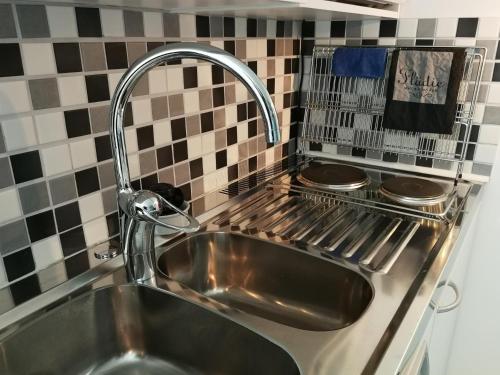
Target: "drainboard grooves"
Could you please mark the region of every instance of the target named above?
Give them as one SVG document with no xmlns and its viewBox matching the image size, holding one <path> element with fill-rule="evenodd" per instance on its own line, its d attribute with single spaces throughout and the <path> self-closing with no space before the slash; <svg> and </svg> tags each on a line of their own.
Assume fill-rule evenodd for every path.
<svg viewBox="0 0 500 375">
<path fill-rule="evenodd" d="M 298 199 L 297 197 L 285 197 L 287 198 L 284 202 L 273 208 L 269 209 L 266 207 L 267 212 L 261 216 L 259 213 L 255 213 L 252 218 L 247 225 L 244 226 L 247 231 L 255 231 L 270 220 L 270 218 L 275 218 L 280 211 L 285 210 L 292 206 L 296 204 Z"/>
<path fill-rule="evenodd" d="M 254 209 L 261 206 L 263 204 L 268 201 L 269 198 L 273 197 L 273 191 L 267 190 L 263 190 L 257 194 L 256 198 L 251 199 L 237 209 L 221 216 L 216 220 L 211 223 L 221 226 L 225 224 L 229 224 L 231 218 L 235 217 L 238 214 L 251 207 Z"/>
<path fill-rule="evenodd" d="M 309 223 L 307 223 L 297 232 L 290 236 L 291 239 L 300 241 L 306 236 L 318 228 L 320 224 L 324 222 L 326 218 L 333 214 L 335 211 L 339 209 L 339 206 L 332 206 L 327 209 L 313 220 Z"/>
<path fill-rule="evenodd" d="M 279 212 L 275 215 L 264 222 L 259 229 L 267 233 L 272 233 L 273 228 L 274 228 L 292 217 L 299 216 L 301 211 L 306 210 L 310 206 L 308 201 L 304 200 L 300 200 L 298 199 L 295 205 L 286 210 L 282 212 Z"/>
<path fill-rule="evenodd" d="M 321 202 L 319 202 L 309 208 L 300 215 L 296 215 L 295 218 L 284 223 L 278 228 L 275 229 L 275 234 L 283 237 L 290 238 L 289 234 L 293 232 L 297 229 L 302 228 L 307 225 L 318 216 L 318 212 L 321 213 L 324 209 L 325 205 Z"/>
<path fill-rule="evenodd" d="M 373 233 L 374 229 L 381 219 L 380 215 L 374 214 L 370 214 L 359 225 L 356 229 L 352 231 L 346 239 L 337 247 L 336 251 L 340 253 L 343 257 L 348 258 L 352 257 L 364 241 Z"/>
<path fill-rule="evenodd" d="M 369 218 L 367 213 L 361 213 L 352 219 L 340 232 L 336 233 L 334 237 L 329 239 L 326 246 L 325 245 L 326 250 L 330 251 L 334 251 L 348 236 L 366 222 L 367 218 Z"/>
<path fill-rule="evenodd" d="M 246 211 L 241 213 L 241 217 L 236 220 L 231 222 L 231 227 L 240 227 L 240 226 L 244 227 L 243 223 L 248 223 L 261 218 L 261 214 L 265 213 L 271 209 L 277 204 L 279 205 L 278 207 L 288 203 L 290 199 L 289 195 L 284 194 L 275 198 L 269 202 L 263 202 L 263 204 L 257 207 L 249 207 Z"/>
<path fill-rule="evenodd" d="M 392 235 L 397 229 L 401 223 L 403 219 L 397 218 L 392 220 L 389 224 L 380 234 L 372 244 L 372 249 L 367 252 L 360 260 L 360 264 L 365 266 L 371 263 L 374 258 L 375 258 L 382 248 L 387 242 Z"/>
<path fill-rule="evenodd" d="M 307 240 L 309 242 L 313 244 L 313 245 L 317 245 L 321 242 L 334 231 L 338 229 L 353 220 L 354 215 L 356 214 L 356 210 L 346 208 L 346 210 L 339 215 L 334 221 L 329 224 L 318 234 Z"/>
</svg>

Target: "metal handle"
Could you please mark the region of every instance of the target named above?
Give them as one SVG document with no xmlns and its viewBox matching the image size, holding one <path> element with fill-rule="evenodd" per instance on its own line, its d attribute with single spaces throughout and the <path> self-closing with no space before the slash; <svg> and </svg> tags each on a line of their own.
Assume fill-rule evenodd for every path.
<svg viewBox="0 0 500 375">
<path fill-rule="evenodd" d="M 461 298 L 462 298 L 458 287 L 455 282 L 451 281 L 447 284 L 443 281 L 438 284 L 437 288 L 440 288 L 446 285 L 450 287 L 451 287 L 455 294 L 455 300 L 451 303 L 447 305 L 442 306 L 438 306 L 432 299 L 430 304 L 432 308 L 436 310 L 437 313 L 445 313 L 453 310 L 459 306 L 461 302 Z"/>
</svg>

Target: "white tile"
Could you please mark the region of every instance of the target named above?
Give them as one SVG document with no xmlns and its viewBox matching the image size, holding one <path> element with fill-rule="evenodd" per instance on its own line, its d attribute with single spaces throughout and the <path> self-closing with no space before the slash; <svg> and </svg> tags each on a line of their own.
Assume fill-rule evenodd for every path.
<svg viewBox="0 0 500 375">
<path fill-rule="evenodd" d="M 6 149 L 10 151 L 32 146 L 37 144 L 37 139 L 33 120 L 31 116 L 26 116 L 24 117 L 18 117 L 8 120 L 2 121 L 2 128 L 5 141 Z"/>
<path fill-rule="evenodd" d="M 164 68 L 160 67 L 161 68 L 151 70 L 148 74 L 149 88 L 150 94 L 154 94 L 163 93 L 167 92 L 167 83 L 166 72 Z"/>
<path fill-rule="evenodd" d="M 257 42 L 257 57 L 259 58 L 263 58 L 267 57 L 267 40 L 265 39 L 258 39 Z"/>
<path fill-rule="evenodd" d="M 500 139 L 500 126 L 496 125 L 487 125 L 483 124 L 480 128 L 480 134 L 479 132 L 478 142 L 481 143 L 498 144 L 498 143 Z"/>
<path fill-rule="evenodd" d="M 215 156 L 212 152 L 212 154 L 208 154 L 203 156 L 202 159 L 203 167 L 203 171 L 205 175 L 216 170 L 216 163 Z"/>
<path fill-rule="evenodd" d="M 331 38 L 331 45 L 334 46 L 344 46 L 346 43 L 346 39 L 344 38 Z"/>
<path fill-rule="evenodd" d="M 95 145 L 93 139 L 88 139 L 70 143 L 71 157 L 74 169 L 80 168 L 97 162 L 96 157 Z"/>
<path fill-rule="evenodd" d="M 284 73 L 284 69 L 285 59 L 283 58 L 278 58 L 274 61 L 276 62 L 275 69 L 276 76 L 277 75 L 283 75 Z"/>
<path fill-rule="evenodd" d="M 218 48 L 223 49 L 223 46 L 224 44 L 222 40 L 212 40 L 209 42 L 211 46 Z"/>
<path fill-rule="evenodd" d="M 212 74 L 211 65 L 201 65 L 197 67 L 198 87 L 212 86 Z"/>
<path fill-rule="evenodd" d="M 455 41 L 455 46 L 460 47 L 474 47 L 476 44 L 476 39 L 474 38 L 456 38 Z"/>
<path fill-rule="evenodd" d="M 198 91 L 189 91 L 191 92 L 187 92 L 183 93 L 184 108 L 184 112 L 188 114 L 198 112 L 200 111 L 199 100 L 199 96 Z"/>
<path fill-rule="evenodd" d="M 436 37 L 441 38 L 448 37 L 446 38 L 453 37 L 453 39 L 456 35 L 457 25 L 458 19 L 456 18 L 438 18 L 437 20 L 436 33 Z"/>
<path fill-rule="evenodd" d="M 315 24 L 315 37 L 318 38 L 326 38 L 330 37 L 330 26 L 331 22 L 329 21 L 316 21 Z"/>
<path fill-rule="evenodd" d="M 209 174 L 205 174 L 203 179 L 204 187 L 204 192 L 207 193 L 212 191 L 216 189 L 217 187 L 217 172 L 215 171 Z"/>
<path fill-rule="evenodd" d="M 197 136 L 188 137 L 187 140 L 188 154 L 188 158 L 191 159 L 196 158 L 202 155 L 202 140 L 201 135 L 197 135 Z"/>
<path fill-rule="evenodd" d="M 400 19 L 398 22 L 398 29 L 397 36 L 400 37 L 404 37 L 415 38 L 416 36 L 418 21 L 417 19 Z"/>
<path fill-rule="evenodd" d="M 61 106 L 66 106 L 82 104 L 87 103 L 87 96 L 85 82 L 83 76 L 70 76 L 68 77 L 61 77 L 57 79 L 58 83 L 59 94 L 61 102 Z"/>
<path fill-rule="evenodd" d="M 130 176 L 132 179 L 136 178 L 140 176 L 140 165 L 138 153 L 133 155 L 128 155 L 129 172 Z"/>
<path fill-rule="evenodd" d="M 486 105 L 483 103 L 476 103 L 476 104 L 474 112 L 473 121 L 478 124 L 482 124 L 484 116 Z"/>
<path fill-rule="evenodd" d="M 177 68 L 167 67 L 167 84 L 168 90 L 169 92 L 183 90 L 184 88 L 183 76 L 183 72 L 182 68 Z"/>
<path fill-rule="evenodd" d="M 228 181 L 228 177 L 227 168 L 220 168 L 216 173 L 216 183 L 218 187 L 221 187 L 227 184 Z"/>
<path fill-rule="evenodd" d="M 239 157 L 238 146 L 239 145 L 235 144 L 228 147 L 227 148 L 227 166 L 232 165 L 238 162 L 239 161 Z"/>
<path fill-rule="evenodd" d="M 275 38 L 276 36 L 276 34 L 277 20 L 273 19 L 268 19 L 267 22 L 266 33 L 267 31 L 267 37 L 271 38 Z"/>
<path fill-rule="evenodd" d="M 138 151 L 138 147 L 137 134 L 135 129 L 126 129 L 125 132 L 125 137 L 127 153 L 133 153 Z"/>
<path fill-rule="evenodd" d="M 476 149 L 474 157 L 474 161 L 476 162 L 493 163 L 495 160 L 496 155 L 497 147 L 496 145 L 487 145 L 477 144 Z"/>
<path fill-rule="evenodd" d="M 275 153 L 274 148 L 270 148 L 266 150 L 265 155 L 266 165 L 270 165 L 274 160 Z"/>
<path fill-rule="evenodd" d="M 25 81 L 9 81 L 7 82 L 0 82 L 0 115 L 25 112 L 31 109 L 30 101 L 28 96 L 27 85 Z"/>
<path fill-rule="evenodd" d="M 70 6 L 46 6 L 47 15 L 51 37 L 55 38 L 76 37 L 78 36 L 77 29 L 76 18 L 75 14 L 74 7 Z"/>
<path fill-rule="evenodd" d="M 263 81 L 263 83 L 265 83 L 265 79 L 267 79 L 267 60 L 258 60 L 257 63 L 257 67 L 258 75 Z"/>
<path fill-rule="evenodd" d="M 203 133 L 202 136 L 202 153 L 204 154 L 211 153 L 215 152 L 215 133 L 213 132 L 209 132 L 207 133 Z"/>
<path fill-rule="evenodd" d="M 50 237 L 35 243 L 31 246 L 34 259 L 37 271 L 45 268 L 52 264 L 57 262 L 63 259 L 63 254 L 58 235 Z"/>
<path fill-rule="evenodd" d="M 56 146 L 41 149 L 41 157 L 44 168 L 45 174 L 47 176 L 51 176 L 62 173 L 68 171 L 72 169 L 71 158 L 69 148 L 67 144 L 64 144 Z"/>
<path fill-rule="evenodd" d="M 254 39 L 247 39 L 246 42 L 246 55 L 247 59 L 252 59 L 257 57 L 257 41 Z"/>
<path fill-rule="evenodd" d="M 108 74 L 108 82 L 110 97 L 113 97 L 114 93 L 119 81 L 123 75 L 125 73 L 123 72 L 116 72 Z"/>
<path fill-rule="evenodd" d="M 379 38 L 379 45 L 384 46 L 392 46 L 396 45 L 397 41 L 397 39 L 395 38 L 390 38 L 382 37 L 384 38 Z"/>
<path fill-rule="evenodd" d="M 134 122 L 136 124 L 143 124 L 152 121 L 152 114 L 151 103 L 150 99 L 140 99 L 132 101 L 132 107 Z"/>
<path fill-rule="evenodd" d="M 244 122 L 242 123 L 238 123 L 237 126 L 237 142 L 239 143 L 248 139 L 248 123 Z"/>
<path fill-rule="evenodd" d="M 290 137 L 289 138 L 290 133 L 290 129 L 287 125 L 287 127 L 282 127 L 281 132 L 281 141 L 284 143 L 288 142 Z"/>
<path fill-rule="evenodd" d="M 167 120 L 165 121 L 158 122 L 153 125 L 154 136 L 155 146 L 159 146 L 163 145 L 172 143 L 170 121 Z"/>
<path fill-rule="evenodd" d="M 476 37 L 479 38 L 498 38 L 499 34 L 500 26 L 500 18 L 496 17 L 494 18 L 480 18 L 479 21 Z"/>
<path fill-rule="evenodd" d="M 91 246 L 102 242 L 108 239 L 108 235 L 107 224 L 105 219 L 106 218 L 102 217 L 92 221 L 88 223 L 83 225 L 84 234 L 87 246 Z"/>
<path fill-rule="evenodd" d="M 488 96 L 487 101 L 489 104 L 496 103 L 496 104 L 500 103 L 500 83 L 493 83 L 491 84 L 490 84 Z"/>
<path fill-rule="evenodd" d="M 235 35 L 236 37 L 245 38 L 247 37 L 247 18 L 237 17 L 235 19 Z"/>
<path fill-rule="evenodd" d="M 125 37 L 123 14 L 122 10 L 116 9 L 105 9 L 101 8 L 100 13 L 102 28 L 102 32 L 105 37 Z"/>
<path fill-rule="evenodd" d="M 181 38 L 192 38 L 196 37 L 196 28 L 195 17 L 194 15 L 186 14 L 180 14 L 179 17 L 180 30 L 180 34 Z"/>
<path fill-rule="evenodd" d="M 226 126 L 232 125 L 236 123 L 237 121 L 237 109 L 236 105 L 230 105 L 225 107 L 225 112 Z"/>
<path fill-rule="evenodd" d="M 163 37 L 163 29 L 162 14 L 158 12 L 144 12 L 144 32 L 146 37 Z"/>
<path fill-rule="evenodd" d="M 87 195 L 84 197 L 79 199 L 78 202 L 80 214 L 83 224 L 91 220 L 104 215 L 104 212 L 101 191 L 96 193 Z"/>
<path fill-rule="evenodd" d="M 367 19 L 362 21 L 362 37 L 365 38 L 378 38 L 379 36 L 380 25 L 380 21 L 378 20 Z"/>
<path fill-rule="evenodd" d="M 17 189 L 9 189 L 0 191 L 0 207 L 2 208 L 0 211 L 0 223 L 8 221 L 21 216 L 21 210 L 17 193 Z"/>
<path fill-rule="evenodd" d="M 247 88 L 240 82 L 238 80 L 235 84 L 235 90 L 236 102 L 241 102 L 247 100 L 248 96 L 248 92 Z"/>
<path fill-rule="evenodd" d="M 46 143 L 62 140 L 66 138 L 66 132 L 64 116 L 62 112 L 53 112 L 51 113 L 47 113 L 35 115 L 35 125 L 38 137 L 38 139 L 41 144 Z"/>
<path fill-rule="evenodd" d="M 7 274 L 6 274 L 4 266 L 3 261 L 0 260 L 0 288 L 1 288 L 5 287 L 8 282 Z"/>
<path fill-rule="evenodd" d="M 24 71 L 26 75 L 32 75 L 55 74 L 56 70 L 55 59 L 52 44 L 50 43 L 22 43 L 21 48 L 23 60 Z"/>
</svg>

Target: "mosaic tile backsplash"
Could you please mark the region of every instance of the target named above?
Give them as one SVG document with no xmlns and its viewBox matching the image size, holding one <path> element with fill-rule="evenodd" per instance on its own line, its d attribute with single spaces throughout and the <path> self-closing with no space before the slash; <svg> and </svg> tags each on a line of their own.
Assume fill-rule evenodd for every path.
<svg viewBox="0 0 500 375">
<path fill-rule="evenodd" d="M 464 166 L 464 173 L 468 176 L 485 179 L 490 173 L 500 135 L 500 18 L 441 18 L 437 19 L 366 20 L 362 21 L 305 22 L 302 31 L 303 38 L 304 70 L 307 74 L 310 69 L 312 49 L 315 44 L 322 45 L 370 46 L 374 45 L 395 46 L 475 46 L 487 48 L 486 62 L 479 93 L 469 145 Z M 366 150 L 348 147 L 333 147 L 329 145 L 309 144 L 309 150 L 332 153 L 346 157 L 369 159 L 389 163 L 399 162 L 404 167 L 411 170 L 415 167 L 430 167 L 441 170 L 453 168 L 451 163 L 441 160 L 434 160 L 427 158 L 418 158 L 386 152 L 371 152 Z M 309 80 L 308 73 L 304 78 L 303 92 L 307 92 Z M 306 98 L 305 93 L 302 98 Z"/>
<path fill-rule="evenodd" d="M 37 272 L 54 263 L 64 264 L 68 278 L 87 269 L 95 260 L 83 249 L 117 235 L 117 212 L 111 151 L 107 117 L 111 97 L 119 79 L 130 64 L 148 51 L 169 42 L 196 41 L 225 49 L 247 63 L 266 84 L 278 110 L 283 142 L 276 146 L 267 145 L 256 104 L 242 84 L 230 74 L 208 63 L 194 60 L 177 61 L 153 69 L 136 85 L 126 112 L 126 139 L 131 176 L 135 187 L 147 188 L 158 181 L 171 183 L 181 188 L 196 215 L 213 205 L 211 193 L 232 182 L 246 178 L 294 152 L 297 129 L 295 105 L 298 81 L 300 45 L 299 22 L 223 17 L 212 17 L 102 8 L 42 5 L 0 4 L 0 173 L 0 287 L 10 283 L 12 290 L 21 289 L 22 300 L 44 288 Z"/>
</svg>

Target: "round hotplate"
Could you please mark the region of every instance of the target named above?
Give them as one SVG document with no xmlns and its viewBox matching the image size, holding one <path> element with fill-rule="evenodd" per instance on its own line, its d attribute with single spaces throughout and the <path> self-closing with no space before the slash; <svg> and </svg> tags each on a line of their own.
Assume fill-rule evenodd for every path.
<svg viewBox="0 0 500 375">
<path fill-rule="evenodd" d="M 365 172 L 358 168 L 342 164 L 311 164 L 311 165 L 303 169 L 297 177 L 297 179 L 305 185 L 309 186 L 318 187 L 335 190 L 348 191 L 358 189 L 368 184 L 369 179 Z"/>
<path fill-rule="evenodd" d="M 400 176 L 396 177 L 391 177 L 383 182 L 380 187 L 380 193 L 390 199 L 396 202 L 408 205 L 417 206 L 427 206 L 441 203 L 446 200 L 447 196 L 442 186 L 432 181 L 424 179 L 412 177 L 405 177 Z"/>
</svg>

